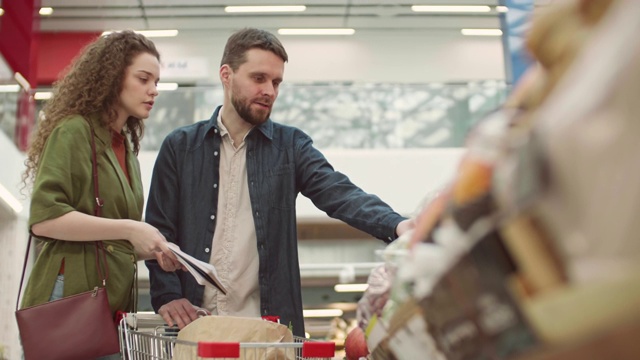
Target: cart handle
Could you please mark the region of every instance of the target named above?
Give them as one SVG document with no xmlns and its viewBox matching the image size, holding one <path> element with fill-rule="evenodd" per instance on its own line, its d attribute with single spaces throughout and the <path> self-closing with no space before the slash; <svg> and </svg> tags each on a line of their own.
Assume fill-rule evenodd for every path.
<svg viewBox="0 0 640 360">
<path fill-rule="evenodd" d="M 239 342 L 206 342 L 202 341 L 197 344 L 198 357 L 207 358 L 239 358 L 241 345 Z M 312 341 L 302 343 L 302 358 L 332 358 L 335 354 L 335 342 L 321 342 Z"/>
<path fill-rule="evenodd" d="M 240 343 L 236 342 L 198 342 L 197 348 L 199 357 L 208 358 L 240 358 Z"/>
<path fill-rule="evenodd" d="M 335 342 L 322 342 L 310 341 L 302 343 L 302 358 L 330 358 L 334 357 L 335 353 Z"/>
</svg>

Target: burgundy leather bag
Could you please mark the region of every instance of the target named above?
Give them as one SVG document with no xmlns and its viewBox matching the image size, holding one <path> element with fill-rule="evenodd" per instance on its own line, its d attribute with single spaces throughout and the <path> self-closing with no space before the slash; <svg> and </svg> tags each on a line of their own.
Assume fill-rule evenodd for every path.
<svg viewBox="0 0 640 360">
<path fill-rule="evenodd" d="M 118 353 L 120 349 L 116 327 L 110 309 L 106 289 L 106 282 L 108 275 L 108 270 L 103 242 L 95 242 L 96 254 L 96 264 L 99 276 L 102 280 L 101 286 L 97 286 L 92 290 L 42 304 L 18 310 L 18 306 L 31 242 L 30 235 L 25 258 L 15 312 L 21 339 L 25 360 L 41 359 L 62 360 L 85 360 Z M 101 216 L 102 200 L 99 195 L 99 191 L 94 133 L 90 122 L 91 129 L 91 137 L 94 189 L 96 204 L 94 212 L 95 216 Z M 101 267 L 101 258 L 104 265 L 104 272 Z"/>
</svg>

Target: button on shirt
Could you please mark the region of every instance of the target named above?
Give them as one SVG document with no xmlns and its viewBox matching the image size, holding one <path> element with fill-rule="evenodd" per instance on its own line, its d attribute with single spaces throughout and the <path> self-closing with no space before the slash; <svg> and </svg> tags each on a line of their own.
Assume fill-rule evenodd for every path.
<svg viewBox="0 0 640 360">
<path fill-rule="evenodd" d="M 246 148 L 244 138 L 242 144 L 234 144 L 219 115 L 217 121 L 222 139 L 219 156 L 220 156 L 219 200 L 217 210 L 217 217 L 212 217 L 217 223 L 211 246 L 212 250 L 210 262 L 216 269 L 221 280 L 228 292 L 225 296 L 217 290 L 210 287 L 205 287 L 203 306 L 213 314 L 252 317 L 260 317 L 260 297 L 258 280 L 259 262 L 257 246 L 257 241 L 249 194 L 246 165 Z"/>
</svg>

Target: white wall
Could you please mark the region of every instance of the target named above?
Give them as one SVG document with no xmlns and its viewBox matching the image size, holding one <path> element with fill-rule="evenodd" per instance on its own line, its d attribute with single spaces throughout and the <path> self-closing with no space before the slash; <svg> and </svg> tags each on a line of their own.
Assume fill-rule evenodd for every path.
<svg viewBox="0 0 640 360">
<path fill-rule="evenodd" d="M 426 195 L 440 188 L 451 180 L 463 151 L 462 149 L 395 149 L 393 150 L 329 150 L 323 152 L 335 169 L 345 174 L 357 185 L 367 192 L 376 194 L 398 212 L 405 216 L 415 215 L 416 210 Z M 298 218 L 303 221 L 328 218 L 325 214 L 316 208 L 311 201 L 300 195 L 297 201 Z"/>
<path fill-rule="evenodd" d="M 279 36 L 289 55 L 289 61 L 285 68 L 285 82 L 331 82 L 340 81 L 413 83 L 436 82 L 451 82 L 505 78 L 504 62 L 500 37 L 468 37 L 452 31 L 398 31 L 391 30 L 357 33 L 352 36 L 322 37 L 297 36 Z M 182 80 L 200 83 L 219 83 L 217 71 L 226 39 L 230 34 L 217 31 L 208 33 L 181 31 L 178 37 L 154 39 L 165 62 L 189 59 L 206 59 L 206 70 L 198 67 L 191 71 L 176 72 L 173 77 L 165 72 L 162 81 Z"/>
</svg>

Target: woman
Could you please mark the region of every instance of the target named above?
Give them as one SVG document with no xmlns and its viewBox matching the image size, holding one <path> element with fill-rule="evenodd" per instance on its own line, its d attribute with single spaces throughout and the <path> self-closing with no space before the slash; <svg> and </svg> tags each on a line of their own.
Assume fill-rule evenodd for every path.
<svg viewBox="0 0 640 360">
<path fill-rule="evenodd" d="M 105 36 L 88 45 L 70 67 L 64 77 L 55 85 L 52 98 L 46 104 L 26 161 L 25 181 L 33 181 L 29 226 L 32 233 L 45 242 L 30 274 L 21 307 L 27 307 L 90 290 L 100 283 L 95 260 L 95 241 L 103 241 L 108 265 L 107 290 L 111 311 L 135 311 L 135 277 L 136 261 L 144 259 L 156 259 L 165 271 L 174 271 L 181 267 L 167 246 L 165 238 L 157 229 L 141 221 L 143 205 L 143 193 L 139 164 L 136 157 L 144 127 L 142 119 L 147 118 L 158 93 L 156 87 L 159 77 L 159 54 L 152 42 L 143 36 L 129 30 Z M 102 217 L 93 216 L 94 206 L 91 153 L 91 130 L 89 122 L 94 126 L 100 195 L 104 202 Z"/>
</svg>

